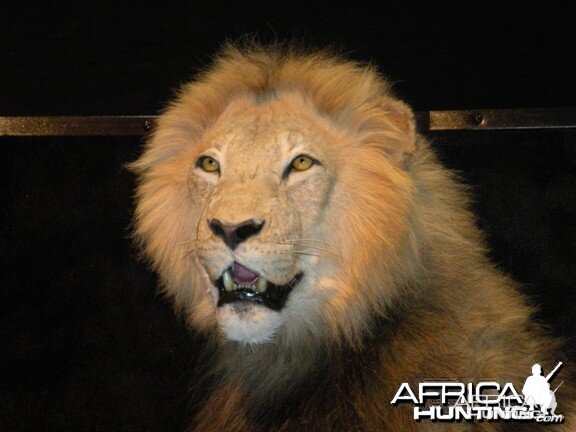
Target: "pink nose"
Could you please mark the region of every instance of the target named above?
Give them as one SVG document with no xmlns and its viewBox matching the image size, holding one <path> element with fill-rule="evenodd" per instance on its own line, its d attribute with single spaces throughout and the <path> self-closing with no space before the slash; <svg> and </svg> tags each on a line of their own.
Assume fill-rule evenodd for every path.
<svg viewBox="0 0 576 432">
<path fill-rule="evenodd" d="M 241 243 L 249 238 L 258 234 L 264 225 L 264 222 L 258 223 L 252 219 L 250 219 L 234 225 L 224 223 L 217 219 L 211 219 L 208 223 L 209 226 L 214 235 L 222 239 L 229 248 L 233 250 Z"/>
</svg>

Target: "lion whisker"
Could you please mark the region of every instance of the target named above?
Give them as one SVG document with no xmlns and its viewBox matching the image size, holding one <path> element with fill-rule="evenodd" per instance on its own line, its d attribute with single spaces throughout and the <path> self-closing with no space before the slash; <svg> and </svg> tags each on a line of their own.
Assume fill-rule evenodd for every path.
<svg viewBox="0 0 576 432">
<path fill-rule="evenodd" d="M 328 249 L 316 246 L 303 244 L 304 243 L 295 243 L 297 242 L 290 243 L 276 242 L 272 242 L 273 244 L 284 245 L 294 245 L 300 247 L 313 249 L 325 252 L 333 255 L 337 257 L 341 256 L 336 253 Z"/>
<path fill-rule="evenodd" d="M 290 242 L 298 242 L 303 241 L 314 242 L 323 243 L 327 245 L 332 245 L 327 241 L 319 239 L 314 239 L 298 238 L 294 238 L 292 239 L 285 239 L 285 241 Z"/>
<path fill-rule="evenodd" d="M 320 255 L 316 254 L 308 253 L 300 251 L 289 251 L 285 252 L 278 252 L 279 254 L 283 254 L 300 255 L 304 255 L 309 256 L 320 257 Z"/>
</svg>

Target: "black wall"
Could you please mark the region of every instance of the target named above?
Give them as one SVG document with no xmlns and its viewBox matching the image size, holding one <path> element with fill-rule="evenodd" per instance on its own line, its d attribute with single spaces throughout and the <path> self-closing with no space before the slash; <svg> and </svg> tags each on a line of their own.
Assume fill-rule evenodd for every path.
<svg viewBox="0 0 576 432">
<path fill-rule="evenodd" d="M 371 1 L 321 2 L 309 1 L 271 1 L 117 2 L 50 2 L 23 0 L 3 3 L 0 13 L 0 115 L 59 114 L 153 114 L 171 96 L 171 91 L 203 65 L 226 38 L 235 39 L 247 33 L 258 33 L 264 40 L 297 38 L 313 45 L 333 45 L 348 52 L 355 58 L 375 61 L 387 75 L 397 82 L 397 92 L 418 110 L 442 109 L 570 106 L 574 104 L 574 79 L 576 75 L 574 19 L 568 8 L 569 2 L 460 1 L 445 2 Z"/>
</svg>

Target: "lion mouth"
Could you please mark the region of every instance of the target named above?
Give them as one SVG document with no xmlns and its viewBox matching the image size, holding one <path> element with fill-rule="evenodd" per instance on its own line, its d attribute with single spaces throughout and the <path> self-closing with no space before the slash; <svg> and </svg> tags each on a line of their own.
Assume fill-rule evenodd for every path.
<svg viewBox="0 0 576 432">
<path fill-rule="evenodd" d="M 303 277 L 303 273 L 299 273 L 290 281 L 286 284 L 282 285 L 277 285 L 267 280 L 257 273 L 235 262 L 231 267 L 224 271 L 222 275 L 214 282 L 219 292 L 218 307 L 234 302 L 251 302 L 263 305 L 274 310 L 279 310 L 283 308 L 290 293 Z"/>
</svg>

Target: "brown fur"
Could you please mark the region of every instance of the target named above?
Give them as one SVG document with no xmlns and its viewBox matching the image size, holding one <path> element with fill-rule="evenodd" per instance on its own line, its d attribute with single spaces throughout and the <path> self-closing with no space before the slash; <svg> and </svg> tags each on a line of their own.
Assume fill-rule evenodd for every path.
<svg viewBox="0 0 576 432">
<path fill-rule="evenodd" d="M 177 308 L 185 311 L 192 326 L 208 338 L 203 368 L 199 368 L 195 391 L 195 411 L 191 431 L 240 431 L 267 430 L 290 431 L 542 430 L 537 423 L 414 423 L 410 407 L 389 404 L 401 382 L 417 383 L 430 378 L 473 382 L 484 379 L 513 383 L 520 390 L 532 364 L 539 361 L 547 371 L 560 360 L 559 345 L 531 320 L 532 309 L 513 281 L 488 261 L 482 237 L 469 210 L 466 192 L 448 171 L 440 165 L 425 138 L 415 135 L 411 110 L 392 96 L 390 87 L 371 66 L 358 65 L 327 53 L 306 53 L 279 47 L 227 47 L 207 71 L 185 88 L 161 117 L 142 157 L 131 166 L 141 176 L 137 194 L 136 235 Z M 305 320 L 284 323 L 271 342 L 245 345 L 223 339 L 215 319 L 215 309 L 207 295 L 205 272 L 193 252 L 189 259 L 184 241 L 197 232 L 202 206 L 189 192 L 190 167 L 217 121 L 232 103 L 249 97 L 248 106 L 310 106 L 310 121 L 330 139 L 338 176 L 322 221 L 333 237 L 331 255 L 322 256 L 320 263 L 331 262 L 330 289 L 318 289 Z M 561 373 L 566 382 L 557 392 L 558 412 L 566 416 L 566 423 L 545 428 L 562 431 L 576 430 L 575 392 L 567 366 Z"/>
</svg>

